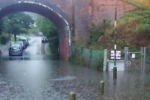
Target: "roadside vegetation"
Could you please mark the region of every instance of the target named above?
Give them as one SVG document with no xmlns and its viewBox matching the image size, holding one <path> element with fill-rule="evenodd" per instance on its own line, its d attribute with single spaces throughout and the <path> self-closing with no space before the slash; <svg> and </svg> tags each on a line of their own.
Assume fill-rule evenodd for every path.
<svg viewBox="0 0 150 100">
<path fill-rule="evenodd" d="M 31 25 L 35 24 L 34 23 L 34 19 L 33 21 L 32 18 L 28 15 L 24 14 L 26 13 L 20 12 L 16 12 L 18 13 L 12 13 L 6 16 L 1 19 L 0 20 L 0 38 L 1 42 L 0 43 L 2 44 L 6 44 L 6 42 L 10 41 L 8 40 L 15 41 L 17 40 L 17 35 L 24 34 L 28 34 L 28 30 L 31 29 Z M 13 36 L 14 38 L 11 37 Z"/>
<path fill-rule="evenodd" d="M 18 13 L 12 13 L 2 18 L 3 26 L 3 32 L 10 34 L 13 34 L 14 36 L 15 42 L 16 40 L 16 35 L 19 35 L 21 33 L 27 34 L 28 33 L 28 29 L 30 29 L 30 24 L 34 24 L 34 20 L 32 20 L 32 18 L 28 15 L 24 14 L 26 13 L 20 12 L 16 12 Z"/>
<path fill-rule="evenodd" d="M 16 40 L 22 39 L 20 37 L 16 37 Z M 13 38 L 10 39 L 12 40 L 10 41 L 15 42 L 15 39 Z"/>
<path fill-rule="evenodd" d="M 125 46 L 130 48 L 129 51 L 135 52 L 140 51 L 140 47 L 150 46 L 150 10 L 147 8 L 136 7 L 136 8 L 130 11 L 126 12 L 125 12 L 123 17 L 117 20 L 117 42 L 116 40 L 118 50 L 123 50 Z M 103 19 L 103 21 L 98 24 L 93 23 L 95 22 L 91 22 L 92 24 L 92 26 L 90 30 L 90 34 L 86 37 L 86 41 L 85 41 L 81 43 L 77 43 L 79 42 L 77 37 L 74 37 L 72 42 L 74 47 L 80 48 L 80 46 L 83 46 L 84 48 L 96 50 L 105 50 L 103 49 L 113 50 L 115 42 L 114 35 L 114 27 L 111 21 L 107 19 Z M 96 67 L 101 70 L 102 68 L 100 64 L 102 64 L 102 58 L 97 61 L 99 61 L 99 65 Z M 74 62 L 76 63 L 78 60 L 78 62 L 82 59 L 76 58 Z M 140 55 L 137 55 L 136 59 L 140 59 L 141 58 Z"/>
<path fill-rule="evenodd" d="M 48 19 L 44 17 L 39 15 L 37 20 L 36 23 L 36 24 L 39 29 L 44 35 L 45 36 L 48 38 L 49 42 L 49 46 L 50 50 L 49 48 L 51 54 L 51 58 L 54 60 L 55 60 L 59 59 L 59 50 L 58 52 L 59 47 L 59 43 L 58 30 L 52 22 Z"/>
<path fill-rule="evenodd" d="M 148 46 L 150 45 L 149 40 L 150 42 L 150 18 L 149 20 L 150 15 L 150 11 L 148 9 L 140 8 L 135 8 L 129 12 L 125 13 L 123 17 L 119 20 L 118 19 L 117 30 L 117 41 L 118 49 L 123 49 L 125 47 L 134 47 L 138 48 L 141 47 Z M 113 49 L 114 39 L 114 30 L 112 29 L 109 30 L 113 30 L 109 33 L 106 32 L 106 33 L 98 42 L 99 45 L 104 45 L 105 48 L 109 49 Z"/>
<path fill-rule="evenodd" d="M 140 7 L 149 9 L 150 7 L 150 1 L 148 0 L 126 0 L 124 1 L 128 1 L 135 4 L 135 5 L 140 6 Z"/>
<path fill-rule="evenodd" d="M 138 7 L 126 13 L 125 13 L 123 17 L 117 21 L 117 47 L 118 49 L 122 49 L 125 47 L 131 47 L 137 48 L 146 46 L 150 46 L 150 10 L 145 8 L 138 8 Z M 84 46 L 86 48 L 92 48 L 96 50 L 102 50 L 105 48 L 110 50 L 113 49 L 114 41 L 115 43 L 114 36 L 114 27 L 111 23 L 111 21 L 107 19 L 103 19 L 103 21 L 98 24 L 97 25 L 92 22 L 92 26 L 90 30 L 90 34 L 88 35 L 85 43 L 80 44 Z M 78 41 L 75 41 L 78 39 L 74 39 L 74 44 L 73 45 L 77 47 L 80 47 L 80 45 L 76 45 Z"/>
</svg>

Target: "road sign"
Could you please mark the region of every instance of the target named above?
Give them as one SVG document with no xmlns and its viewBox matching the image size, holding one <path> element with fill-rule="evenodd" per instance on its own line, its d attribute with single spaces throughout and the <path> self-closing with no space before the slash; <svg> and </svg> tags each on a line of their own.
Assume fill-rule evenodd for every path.
<svg viewBox="0 0 150 100">
<path fill-rule="evenodd" d="M 135 58 L 135 54 L 133 52 L 132 57 L 133 58 Z"/>
<path fill-rule="evenodd" d="M 116 51 L 116 59 L 121 59 L 121 51 Z M 114 55 L 115 55 L 114 51 L 111 51 L 111 59 L 114 59 Z"/>
</svg>

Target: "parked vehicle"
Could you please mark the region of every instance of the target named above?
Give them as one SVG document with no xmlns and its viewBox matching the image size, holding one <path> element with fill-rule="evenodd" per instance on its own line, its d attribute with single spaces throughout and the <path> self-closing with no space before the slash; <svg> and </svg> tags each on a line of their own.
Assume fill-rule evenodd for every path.
<svg viewBox="0 0 150 100">
<path fill-rule="evenodd" d="M 23 51 L 20 46 L 16 45 L 12 45 L 9 49 L 9 56 L 22 56 L 23 55 Z"/>
<path fill-rule="evenodd" d="M 24 42 L 22 41 L 16 41 L 15 44 L 20 44 L 22 48 L 23 49 L 27 48 L 26 47 Z"/>
<path fill-rule="evenodd" d="M 23 41 L 26 47 L 29 46 L 29 43 L 27 39 L 20 39 L 17 41 Z"/>
<path fill-rule="evenodd" d="M 43 37 L 42 39 L 42 43 L 47 43 L 48 41 L 47 37 Z"/>
<path fill-rule="evenodd" d="M 19 46 L 22 50 L 22 45 L 21 44 L 11 43 L 9 49 L 13 46 Z"/>
<path fill-rule="evenodd" d="M 27 46 L 29 46 L 29 42 L 27 38 L 26 40 Z"/>
</svg>

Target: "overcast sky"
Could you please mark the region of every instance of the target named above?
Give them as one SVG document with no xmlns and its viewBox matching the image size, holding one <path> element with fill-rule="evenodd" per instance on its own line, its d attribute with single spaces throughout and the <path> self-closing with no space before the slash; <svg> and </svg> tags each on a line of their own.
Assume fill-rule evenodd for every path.
<svg viewBox="0 0 150 100">
<path fill-rule="evenodd" d="M 32 17 L 33 20 L 36 20 L 37 18 L 37 14 L 30 12 L 26 12 L 24 13 Z"/>
</svg>

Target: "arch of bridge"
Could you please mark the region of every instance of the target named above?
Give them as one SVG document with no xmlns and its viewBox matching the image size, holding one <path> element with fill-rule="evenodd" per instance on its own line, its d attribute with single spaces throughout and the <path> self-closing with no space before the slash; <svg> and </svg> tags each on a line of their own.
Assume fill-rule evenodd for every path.
<svg viewBox="0 0 150 100">
<path fill-rule="evenodd" d="M 69 52 L 69 50 L 68 46 L 70 43 L 71 42 L 70 37 L 70 22 L 68 16 L 64 13 L 65 12 L 61 10 L 58 5 L 52 4 L 51 4 L 48 2 L 41 0 L 41 2 L 28 1 L 22 0 L 23 1 L 11 0 L 0 0 L 0 18 L 1 18 L 11 13 L 24 11 L 33 12 L 41 15 L 47 18 L 52 21 L 57 28 L 58 28 L 59 32 L 59 38 L 60 46 L 59 51 L 60 49 L 60 55 L 62 59 L 66 59 Z"/>
</svg>

